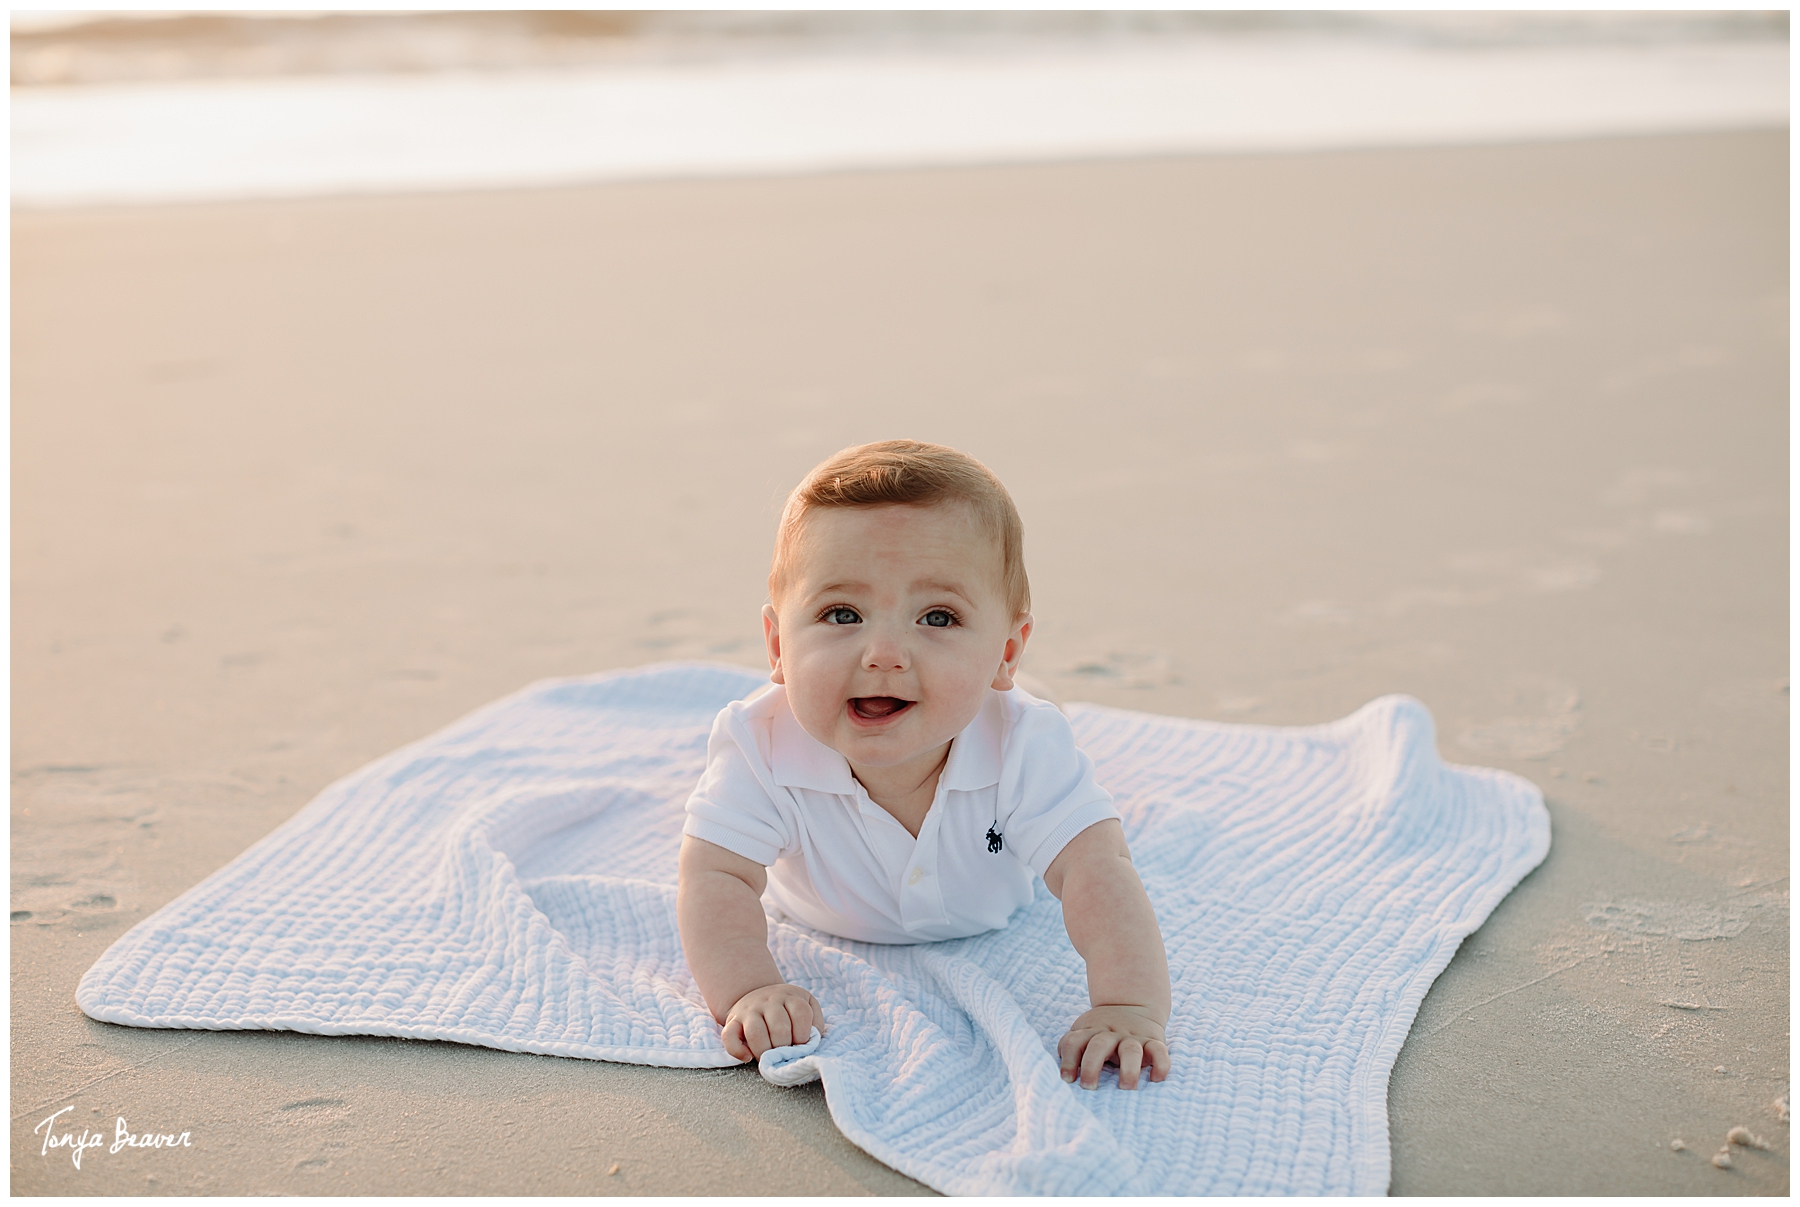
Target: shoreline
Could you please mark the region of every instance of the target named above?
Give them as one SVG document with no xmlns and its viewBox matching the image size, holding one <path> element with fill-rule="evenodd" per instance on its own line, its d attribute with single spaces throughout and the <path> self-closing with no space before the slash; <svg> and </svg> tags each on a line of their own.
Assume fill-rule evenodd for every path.
<svg viewBox="0 0 1800 1207">
<path fill-rule="evenodd" d="M 14 208 L 584 185 L 624 180 L 723 179 L 874 169 L 973 168 L 1140 156 L 1505 144 L 1539 140 L 1785 127 L 1789 117 L 1786 42 L 1481 48 L 1412 46 L 1371 41 L 1212 39 L 1010 52 L 847 54 L 554 70 L 285 77 L 12 89 Z"/>
</svg>

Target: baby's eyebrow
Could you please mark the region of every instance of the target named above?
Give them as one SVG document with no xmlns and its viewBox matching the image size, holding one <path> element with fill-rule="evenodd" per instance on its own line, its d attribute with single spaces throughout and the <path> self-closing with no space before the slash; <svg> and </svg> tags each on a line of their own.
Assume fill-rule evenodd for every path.
<svg viewBox="0 0 1800 1207">
<path fill-rule="evenodd" d="M 951 594 L 956 596 L 966 603 L 973 604 L 973 597 L 957 583 L 937 580 L 921 580 L 913 583 L 913 590 L 918 592 Z"/>
<path fill-rule="evenodd" d="M 909 589 L 913 594 L 945 594 L 954 596 L 969 606 L 974 606 L 975 601 L 972 595 L 959 583 L 941 580 L 929 579 L 913 581 Z M 870 593 L 872 589 L 867 583 L 850 581 L 830 582 L 808 593 L 805 597 L 809 603 L 835 594 L 850 595 Z"/>
<path fill-rule="evenodd" d="M 825 585 L 810 593 L 809 597 L 814 599 L 836 593 L 868 592 L 869 588 L 866 584 L 858 582 L 834 582 Z"/>
</svg>

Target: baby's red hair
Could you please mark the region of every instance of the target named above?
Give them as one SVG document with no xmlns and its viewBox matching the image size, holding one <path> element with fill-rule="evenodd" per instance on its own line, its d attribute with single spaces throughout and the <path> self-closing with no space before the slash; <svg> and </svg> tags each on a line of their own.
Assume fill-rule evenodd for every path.
<svg viewBox="0 0 1800 1207">
<path fill-rule="evenodd" d="M 1023 526 L 1011 497 L 996 476 L 976 459 L 948 447 L 908 440 L 888 440 L 852 447 L 838 452 L 814 468 L 790 494 L 781 517 L 769 582 L 771 598 L 778 600 L 786 582 L 793 548 L 810 511 L 827 508 L 865 508 L 890 505 L 928 506 L 957 501 L 968 506 L 977 523 L 996 541 L 1001 555 L 1000 584 L 1015 621 L 1030 611 L 1030 593 L 1022 555 Z"/>
</svg>

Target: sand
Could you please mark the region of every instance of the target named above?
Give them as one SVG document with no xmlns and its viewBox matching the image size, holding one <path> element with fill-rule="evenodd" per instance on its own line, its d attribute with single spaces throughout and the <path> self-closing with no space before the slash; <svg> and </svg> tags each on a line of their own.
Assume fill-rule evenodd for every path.
<svg viewBox="0 0 1800 1207">
<path fill-rule="evenodd" d="M 847 443 L 901 435 L 953 443 L 991 464 L 1020 502 L 1039 624 L 1026 665 L 1065 697 L 1171 714 L 1276 723 L 1322 722 L 1393 690 L 1429 704 L 1446 758 L 1510 768 L 1544 787 L 1556 828 L 1552 855 L 1462 948 L 1426 1001 L 1391 1079 L 1395 1193 L 1785 1193 L 1787 1060 L 1787 132 L 1775 131 L 1477 148 L 1208 158 L 13 215 L 12 1191 L 16 1193 L 910 1193 L 924 1190 L 841 1139 L 818 1088 L 775 1090 L 753 1073 L 647 1069 L 392 1040 L 134 1030 L 88 1021 L 72 1002 L 78 976 L 124 929 L 225 863 L 340 775 L 533 679 L 686 657 L 759 662 L 757 610 L 778 501 L 808 465 Z M 191 1134 L 189 1148 L 41 1155 L 37 1123 L 68 1104 L 79 1124 Z M 1709 1161 L 1739 1124 L 1772 1145 Z"/>
</svg>

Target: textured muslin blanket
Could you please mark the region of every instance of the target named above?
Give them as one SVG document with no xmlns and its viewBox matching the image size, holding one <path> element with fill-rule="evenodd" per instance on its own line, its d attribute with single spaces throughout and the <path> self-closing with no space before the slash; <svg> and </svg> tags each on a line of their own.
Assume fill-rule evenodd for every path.
<svg viewBox="0 0 1800 1207">
<path fill-rule="evenodd" d="M 761 1072 L 779 1085 L 822 1078 L 832 1117 L 851 1140 L 894 1168 L 949 1193 L 1383 1193 L 1389 1176 L 1386 1080 L 1420 1001 L 1461 941 L 1548 851 L 1549 821 L 1538 790 L 1512 774 L 1441 764 L 1429 715 L 1418 702 L 1393 695 L 1332 724 L 1299 729 L 1217 724 L 1076 704 L 1067 708 L 1075 733 L 1117 801 L 1138 870 L 1157 912 L 1172 967 L 1171 1076 L 1128 1094 L 1110 1069 L 1096 1093 L 1060 1081 L 1054 1044 L 1087 1003 L 1084 968 L 1045 889 L 1000 932 L 917 947 L 861 944 L 776 922 L 770 940 L 782 973 L 818 996 L 833 1027 L 822 1040 L 766 1054 Z M 675 919 L 676 856 L 685 800 L 701 770 L 713 714 L 764 681 L 740 668 L 678 664 L 534 685 L 343 779 L 242 856 L 123 935 L 82 978 L 76 1000 L 95 1019 L 136 1026 L 409 1036 L 576 1057 L 688 1068 L 732 1064 L 682 959 Z"/>
</svg>

